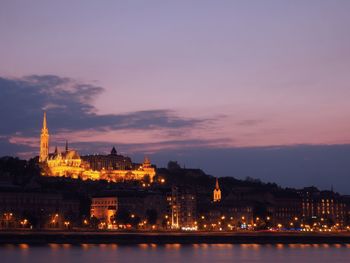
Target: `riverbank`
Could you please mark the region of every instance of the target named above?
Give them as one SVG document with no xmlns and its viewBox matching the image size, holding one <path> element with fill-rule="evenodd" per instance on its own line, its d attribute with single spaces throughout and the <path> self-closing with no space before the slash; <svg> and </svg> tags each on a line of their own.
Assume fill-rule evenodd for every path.
<svg viewBox="0 0 350 263">
<path fill-rule="evenodd" d="M 178 232 L 60 232 L 42 231 L 34 232 L 30 231 L 16 232 L 0 232 L 0 244 L 48 244 L 52 243 L 61 244 L 153 244 L 244 244 L 350 244 L 350 233 L 308 233 L 274 232 L 230 232 L 226 233 L 200 232 L 192 232 L 188 233 Z"/>
</svg>

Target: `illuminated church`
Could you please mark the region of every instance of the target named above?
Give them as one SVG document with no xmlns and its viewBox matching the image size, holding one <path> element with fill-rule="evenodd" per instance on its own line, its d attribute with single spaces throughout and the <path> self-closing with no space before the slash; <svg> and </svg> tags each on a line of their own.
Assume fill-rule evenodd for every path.
<svg viewBox="0 0 350 263">
<path fill-rule="evenodd" d="M 213 192 L 213 201 L 216 202 L 220 202 L 221 200 L 221 191 L 219 185 L 218 178 L 216 178 L 216 182 L 214 191 Z"/>
<path fill-rule="evenodd" d="M 39 159 L 42 169 L 42 175 L 47 176 L 69 177 L 72 178 L 86 180 L 105 180 L 114 182 L 129 181 L 133 180 L 142 181 L 147 181 L 152 182 L 154 177 L 156 174 L 155 169 L 151 164 L 148 158 L 145 158 L 144 162 L 141 164 L 132 163 L 131 159 L 122 155 L 118 155 L 116 150 L 114 147 L 109 155 L 94 155 L 80 156 L 78 152 L 68 147 L 68 142 L 66 142 L 65 151 L 59 152 L 56 146 L 54 153 L 49 153 L 49 132 L 46 118 L 46 114 L 44 111 L 43 124 L 40 139 L 40 152 Z"/>
</svg>

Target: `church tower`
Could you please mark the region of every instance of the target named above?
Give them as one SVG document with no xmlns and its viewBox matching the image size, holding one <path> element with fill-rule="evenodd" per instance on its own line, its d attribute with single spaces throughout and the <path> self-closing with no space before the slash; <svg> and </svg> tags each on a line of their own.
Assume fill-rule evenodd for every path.
<svg viewBox="0 0 350 263">
<path fill-rule="evenodd" d="M 44 112 L 43 122 L 43 126 L 41 131 L 40 142 L 40 151 L 39 162 L 44 162 L 48 159 L 49 151 L 49 132 L 47 126 L 46 116 L 46 112 Z"/>
<path fill-rule="evenodd" d="M 145 159 L 144 157 L 143 168 L 151 168 L 151 163 L 148 157 L 146 155 Z"/>
<path fill-rule="evenodd" d="M 213 201 L 216 202 L 220 202 L 221 200 L 221 191 L 219 185 L 218 178 L 216 178 L 216 183 L 215 188 L 213 192 Z"/>
</svg>

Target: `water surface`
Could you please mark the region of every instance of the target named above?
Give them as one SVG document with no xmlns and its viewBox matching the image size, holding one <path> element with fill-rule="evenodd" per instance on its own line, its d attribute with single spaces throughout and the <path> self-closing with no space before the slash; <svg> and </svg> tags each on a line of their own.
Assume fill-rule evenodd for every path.
<svg viewBox="0 0 350 263">
<path fill-rule="evenodd" d="M 325 244 L 317 245 L 284 245 L 280 244 L 274 245 L 263 245 L 251 244 L 233 245 L 229 244 L 215 245 L 211 244 L 189 245 L 171 244 L 167 245 L 145 244 L 128 246 L 124 245 L 93 245 L 83 244 L 78 246 L 66 244 L 62 245 L 52 244 L 45 246 L 35 246 L 24 244 L 19 245 L 8 245 L 0 246 L 0 262 L 3 263 L 27 262 L 32 263 L 58 263 L 79 262 L 88 263 L 97 262 L 101 263 L 124 262 L 145 262 L 160 263 L 183 262 L 206 262 L 210 263 L 227 262 L 296 262 L 300 263 L 313 262 L 350 262 L 350 245 L 329 245 Z"/>
</svg>

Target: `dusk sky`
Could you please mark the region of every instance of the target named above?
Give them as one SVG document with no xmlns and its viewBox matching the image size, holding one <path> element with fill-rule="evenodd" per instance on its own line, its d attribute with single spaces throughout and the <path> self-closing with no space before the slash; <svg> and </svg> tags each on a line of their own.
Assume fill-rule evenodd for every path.
<svg viewBox="0 0 350 263">
<path fill-rule="evenodd" d="M 16 155 L 27 159 L 38 154 L 43 109 L 47 111 L 52 150 L 56 144 L 62 147 L 67 138 L 80 153 L 107 153 L 114 144 L 119 152 L 133 157 L 139 162 L 147 154 L 157 166 L 165 166 L 168 160 L 176 160 L 187 167 L 201 168 L 214 176 L 253 177 L 287 186 L 298 187 L 312 185 L 329 189 L 332 184 L 337 192 L 350 193 L 350 0 L 321 1 L 280 1 L 87 1 L 32 1 L 0 0 L 0 155 Z"/>
</svg>

